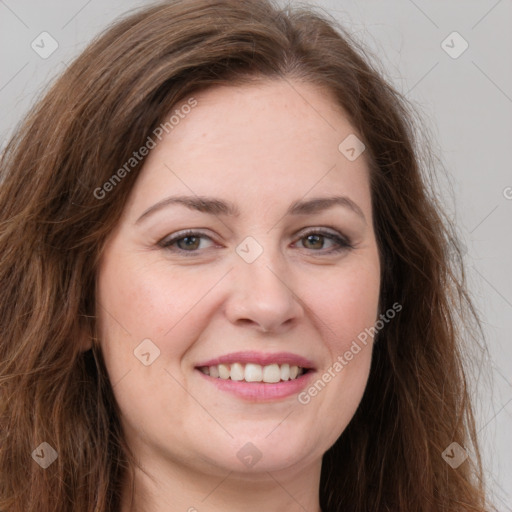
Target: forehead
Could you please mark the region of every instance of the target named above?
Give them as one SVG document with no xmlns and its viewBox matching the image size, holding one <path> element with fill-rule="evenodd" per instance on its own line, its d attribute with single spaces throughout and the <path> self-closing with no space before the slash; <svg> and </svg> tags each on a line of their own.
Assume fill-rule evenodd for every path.
<svg viewBox="0 0 512 512">
<path fill-rule="evenodd" d="M 325 157 L 338 156 L 338 146 L 344 136 L 355 132 L 344 112 L 331 91 L 312 84 L 295 82 L 284 80 L 273 81 L 259 81 L 254 84 L 239 86 L 221 86 L 208 89 L 195 96 L 197 107 L 187 115 L 183 117 L 166 138 L 186 149 L 199 153 L 201 149 L 207 149 L 210 145 L 223 150 L 227 149 L 222 156 L 236 155 L 240 152 L 255 150 L 260 146 L 259 160 L 266 158 L 261 143 L 281 144 L 283 157 L 317 156 L 318 151 L 325 152 Z"/>
<path fill-rule="evenodd" d="M 193 109 L 180 109 L 190 98 L 175 106 L 169 116 L 175 112 L 173 125 L 147 157 L 135 187 L 135 194 L 143 188 L 145 196 L 154 198 L 165 193 L 180 193 L 223 196 L 243 206 L 243 200 L 258 197 L 261 201 L 294 200 L 304 196 L 311 190 L 314 194 L 335 192 L 352 194 L 362 204 L 360 208 L 369 207 L 368 171 L 364 156 L 351 162 L 340 150 L 340 144 L 348 137 L 357 133 L 329 90 L 311 84 L 281 80 L 276 80 L 240 86 L 215 86 L 192 96 L 196 103 Z"/>
</svg>

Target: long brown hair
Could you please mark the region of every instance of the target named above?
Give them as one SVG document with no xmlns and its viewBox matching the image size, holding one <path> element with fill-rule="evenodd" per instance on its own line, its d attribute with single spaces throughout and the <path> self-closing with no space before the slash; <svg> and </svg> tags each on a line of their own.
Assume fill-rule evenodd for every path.
<svg viewBox="0 0 512 512">
<path fill-rule="evenodd" d="M 3 152 L 0 170 L 0 509 L 11 512 L 103 512 L 119 510 L 122 479 L 135 463 L 123 438 L 118 410 L 96 337 L 95 320 L 95 275 L 103 244 L 117 222 L 143 161 L 119 180 L 108 194 L 95 194 L 146 141 L 174 105 L 196 92 L 220 84 L 243 84 L 251 80 L 297 80 L 320 85 L 333 92 L 366 145 L 365 157 L 370 167 L 374 221 L 382 264 L 380 308 L 384 311 L 397 301 L 404 309 L 377 336 L 367 388 L 353 420 L 323 459 L 320 493 L 322 511 L 392 511 L 489 511 L 484 495 L 481 464 L 464 361 L 469 339 L 463 339 L 462 326 L 480 326 L 465 288 L 461 254 L 454 243 L 454 231 L 432 193 L 428 152 L 421 153 L 413 113 L 406 99 L 389 85 L 358 44 L 333 20 L 311 8 L 280 8 L 268 0 L 180 0 L 158 4 L 130 14 L 103 33 L 72 63 L 29 114 Z M 455 470 L 441 455 L 455 441 L 472 455 Z M 46 470 L 35 463 L 31 454 L 46 441 L 59 456 Z M 93 350 L 82 350 L 81 340 L 93 339 Z"/>
</svg>

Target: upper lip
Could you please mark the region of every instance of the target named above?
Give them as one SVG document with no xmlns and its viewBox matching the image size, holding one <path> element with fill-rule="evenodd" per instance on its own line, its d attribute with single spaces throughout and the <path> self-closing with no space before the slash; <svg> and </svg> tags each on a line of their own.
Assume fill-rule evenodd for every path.
<svg viewBox="0 0 512 512">
<path fill-rule="evenodd" d="M 199 363 L 196 367 L 214 366 L 220 364 L 245 363 L 254 363 L 263 366 L 274 364 L 287 364 L 294 365 L 309 369 L 314 369 L 312 362 L 306 358 L 292 353 L 287 352 L 267 353 L 255 351 L 243 351 L 228 354 Z"/>
</svg>

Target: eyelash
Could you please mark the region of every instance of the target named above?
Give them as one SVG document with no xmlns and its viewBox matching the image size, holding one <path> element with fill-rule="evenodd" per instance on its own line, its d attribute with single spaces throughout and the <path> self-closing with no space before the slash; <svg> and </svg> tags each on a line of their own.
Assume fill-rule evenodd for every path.
<svg viewBox="0 0 512 512">
<path fill-rule="evenodd" d="M 316 252 L 323 254 L 335 254 L 340 252 L 349 250 L 354 248 L 349 239 L 328 231 L 320 229 L 316 229 L 303 233 L 302 236 L 297 240 L 301 240 L 312 235 L 320 235 L 338 244 L 338 247 L 326 251 L 321 249 L 311 251 Z M 180 232 L 171 238 L 158 243 L 161 247 L 172 252 L 180 253 L 187 257 L 194 256 L 200 251 L 198 249 L 189 251 L 178 248 L 172 248 L 172 245 L 181 240 L 189 237 L 200 238 L 206 238 L 213 241 L 210 237 L 201 232 L 190 230 L 185 230 L 187 231 Z"/>
</svg>

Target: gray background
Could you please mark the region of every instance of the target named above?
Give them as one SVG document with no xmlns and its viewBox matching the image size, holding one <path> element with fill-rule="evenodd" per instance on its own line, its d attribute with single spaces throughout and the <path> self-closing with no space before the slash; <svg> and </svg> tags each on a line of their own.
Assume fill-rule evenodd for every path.
<svg viewBox="0 0 512 512">
<path fill-rule="evenodd" d="M 510 335 L 512 324 L 512 273 L 509 266 L 512 261 L 512 174 L 509 156 L 512 143 L 512 0 L 462 0 L 450 1 L 400 0 L 386 1 L 325 0 L 310 2 L 326 9 L 377 55 L 389 80 L 417 105 L 424 118 L 425 127 L 433 133 L 441 157 L 449 173 L 455 197 L 445 194 L 447 207 L 459 226 L 466 252 L 465 259 L 473 295 L 483 318 L 491 356 L 492 383 L 487 387 L 478 385 L 478 426 L 484 452 L 486 473 L 493 482 L 496 504 L 500 511 L 512 511 L 512 346 Z M 116 18 L 131 9 L 149 3 L 135 0 L 50 0 L 43 2 L 32 0 L 0 0 L 0 143 L 2 147 L 23 115 L 47 86 L 85 46 L 95 34 Z M 44 60 L 30 46 L 44 30 L 58 42 L 58 49 Z M 453 58 L 442 48 L 442 42 L 456 30 L 470 46 L 459 57 Z M 459 52 L 464 41 L 450 36 L 445 44 L 452 46 L 451 52 Z"/>
</svg>

